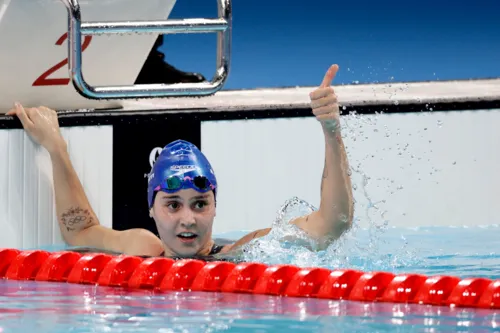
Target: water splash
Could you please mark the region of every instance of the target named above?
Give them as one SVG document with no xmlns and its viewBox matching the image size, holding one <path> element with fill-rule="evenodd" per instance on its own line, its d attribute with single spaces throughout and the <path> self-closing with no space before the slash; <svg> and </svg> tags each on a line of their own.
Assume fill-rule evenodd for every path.
<svg viewBox="0 0 500 333">
<path fill-rule="evenodd" d="M 330 269 L 345 268 L 358 269 L 366 271 L 377 269 L 392 270 L 419 262 L 416 256 L 408 248 L 408 242 L 404 243 L 397 255 L 378 252 L 378 245 L 382 241 L 381 236 L 388 226 L 388 222 L 374 223 L 367 229 L 362 229 L 355 219 L 352 229 L 335 241 L 331 242 L 327 239 L 315 239 L 291 222 L 296 218 L 305 216 L 317 210 L 314 206 L 301 199 L 295 197 L 285 202 L 278 212 L 270 233 L 262 238 L 255 239 L 240 248 L 230 256 L 234 259 L 249 262 L 260 262 L 268 265 L 283 264 L 289 264 L 301 267 L 324 267 Z M 367 214 L 370 209 L 378 209 L 377 203 L 372 202 L 367 209 Z"/>
</svg>

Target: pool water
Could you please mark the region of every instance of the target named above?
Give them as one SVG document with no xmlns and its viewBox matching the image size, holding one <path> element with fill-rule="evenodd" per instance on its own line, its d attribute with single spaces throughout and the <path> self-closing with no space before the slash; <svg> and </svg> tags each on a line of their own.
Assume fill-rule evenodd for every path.
<svg viewBox="0 0 500 333">
<path fill-rule="evenodd" d="M 500 310 L 466 309 L 420 305 L 357 302 L 241 294 L 197 292 L 161 292 L 58 283 L 24 282 L 2 280 L 0 284 L 0 332 L 147 332 L 288 332 L 292 331 L 327 332 L 339 331 L 360 332 L 496 332 L 500 331 Z M 373 230 L 358 230 L 332 249 L 318 252 L 287 246 L 277 246 L 270 240 L 262 240 L 259 251 L 245 253 L 246 259 L 259 259 L 267 264 L 286 263 L 304 266 L 323 266 L 331 269 L 347 267 L 366 271 L 381 270 L 397 273 L 410 272 L 428 275 L 451 275 L 461 277 L 483 277 L 500 280 L 500 256 L 498 252 L 499 226 L 492 225 L 485 227 L 426 227 L 409 229 L 389 228 L 374 235 Z M 242 231 L 218 236 L 236 238 L 246 233 Z M 273 252 L 267 251 L 274 245 Z"/>
<path fill-rule="evenodd" d="M 342 302 L 325 300 L 224 293 L 180 292 L 127 291 L 122 289 L 71 284 L 0 281 L 0 324 L 2 332 L 54 332 L 58 333 L 75 332 L 249 332 L 387 332 L 454 332 L 459 331 L 492 332 L 499 329 L 500 323 L 499 313 L 489 310 L 454 309 L 445 307 L 379 303 Z"/>
</svg>

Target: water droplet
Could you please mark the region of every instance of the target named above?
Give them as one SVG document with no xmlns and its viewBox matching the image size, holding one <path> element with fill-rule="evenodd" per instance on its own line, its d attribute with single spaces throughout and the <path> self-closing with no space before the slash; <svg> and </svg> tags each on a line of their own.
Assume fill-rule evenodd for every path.
<svg viewBox="0 0 500 333">
<path fill-rule="evenodd" d="M 444 123 L 440 120 L 437 120 L 437 124 L 439 128 L 441 128 L 443 124 Z"/>
</svg>

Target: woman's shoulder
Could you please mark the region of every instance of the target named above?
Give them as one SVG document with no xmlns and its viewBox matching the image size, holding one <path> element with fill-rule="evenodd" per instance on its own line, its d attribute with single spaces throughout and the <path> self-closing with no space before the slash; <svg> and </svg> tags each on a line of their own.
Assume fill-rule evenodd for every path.
<svg viewBox="0 0 500 333">
<path fill-rule="evenodd" d="M 121 232 L 120 242 L 124 253 L 129 254 L 151 256 L 160 256 L 164 251 L 164 247 L 162 241 L 153 233 L 145 229 L 137 228 L 133 229 L 125 230 Z"/>
<path fill-rule="evenodd" d="M 224 245 L 223 249 L 219 252 L 222 253 L 226 253 L 246 244 L 252 240 L 258 238 L 262 237 L 268 234 L 271 230 L 271 228 L 264 228 L 266 229 L 261 229 L 251 232 L 239 239 L 235 242 L 231 244 Z"/>
</svg>

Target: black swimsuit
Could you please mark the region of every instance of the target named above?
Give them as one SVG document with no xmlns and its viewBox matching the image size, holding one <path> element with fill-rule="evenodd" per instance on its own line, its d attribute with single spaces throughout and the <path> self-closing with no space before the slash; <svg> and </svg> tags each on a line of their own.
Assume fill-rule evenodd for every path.
<svg viewBox="0 0 500 333">
<path fill-rule="evenodd" d="M 224 245 L 220 245 L 214 244 L 211 249 L 210 254 L 209 252 L 208 256 L 211 256 L 220 252 L 224 247 Z M 160 257 L 165 256 L 165 252 L 163 252 L 159 255 Z M 193 256 L 193 258 L 203 258 L 203 256 Z M 178 257 L 173 257 L 176 258 Z"/>
<path fill-rule="evenodd" d="M 224 247 L 224 245 L 220 245 L 214 244 L 209 254 L 209 255 L 213 255 L 219 253 Z"/>
</svg>

